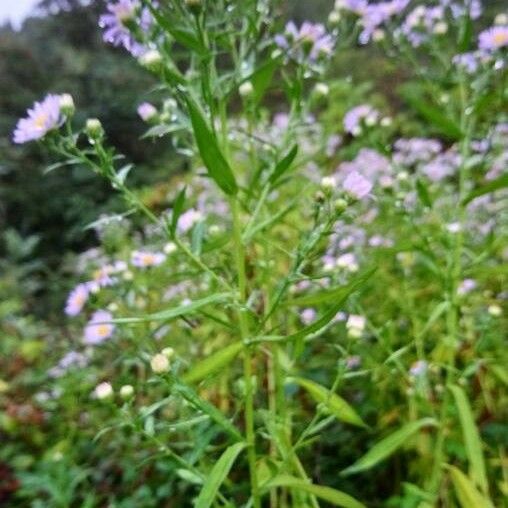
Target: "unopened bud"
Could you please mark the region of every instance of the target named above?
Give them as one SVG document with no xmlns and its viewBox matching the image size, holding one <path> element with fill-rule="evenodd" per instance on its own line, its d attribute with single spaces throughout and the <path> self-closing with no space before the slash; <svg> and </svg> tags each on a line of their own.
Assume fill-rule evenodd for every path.
<svg viewBox="0 0 508 508">
<path fill-rule="evenodd" d="M 75 106 L 73 98 L 71 95 L 66 93 L 67 94 L 62 94 L 59 101 L 60 109 L 61 113 L 66 116 L 69 117 L 73 115 L 75 111 Z"/>
<path fill-rule="evenodd" d="M 141 56 L 138 60 L 141 65 L 146 68 L 150 70 L 157 70 L 160 65 L 161 65 L 162 61 L 162 56 L 159 51 L 155 50 L 149 50 Z"/>
<path fill-rule="evenodd" d="M 254 91 L 254 87 L 250 81 L 246 81 L 239 86 L 239 93 L 242 97 L 246 97 L 251 95 Z"/>
<path fill-rule="evenodd" d="M 120 389 L 119 393 L 121 398 L 125 400 L 130 398 L 132 397 L 134 393 L 134 389 L 132 385 L 123 385 Z"/>
<path fill-rule="evenodd" d="M 160 374 L 168 372 L 170 369 L 170 364 L 168 358 L 163 353 L 158 353 L 151 358 L 150 363 L 152 369 L 154 373 Z"/>
<path fill-rule="evenodd" d="M 89 138 L 93 140 L 99 139 L 103 136 L 104 132 L 101 122 L 96 118 L 91 118 L 86 121 L 85 131 Z"/>
<path fill-rule="evenodd" d="M 314 88 L 316 95 L 325 97 L 328 96 L 329 92 L 329 87 L 327 84 L 323 83 L 317 83 Z"/>
</svg>

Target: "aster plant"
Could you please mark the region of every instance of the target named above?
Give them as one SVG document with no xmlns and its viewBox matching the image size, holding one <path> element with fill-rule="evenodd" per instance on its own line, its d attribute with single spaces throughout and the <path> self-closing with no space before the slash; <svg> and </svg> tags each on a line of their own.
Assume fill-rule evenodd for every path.
<svg viewBox="0 0 508 508">
<path fill-rule="evenodd" d="M 493 506 L 495 466 L 487 462 L 465 386 L 472 367 L 466 369 L 468 334 L 475 329 L 463 304 L 478 290 L 472 274 L 487 254 L 475 253 L 477 238 L 491 238 L 499 206 L 496 197 L 506 184 L 506 118 L 487 125 L 477 105 L 487 93 L 507 95 L 498 85 L 505 77 L 506 25 L 477 31 L 473 22 L 481 16 L 480 2 L 433 2 L 338 0 L 326 25 L 303 22 L 274 23 L 273 5 L 263 0 L 228 1 L 182 0 L 121 0 L 110 3 L 100 22 L 106 42 L 123 47 L 161 81 L 152 101 L 139 104 L 138 114 L 148 125 L 147 137 L 170 136 L 176 150 L 188 159 L 192 170 L 170 195 L 171 208 L 159 212 L 127 184 L 132 167 L 110 146 L 100 120 L 92 119 L 77 127 L 70 97 L 51 95 L 31 109 L 13 133 L 16 144 L 40 139 L 69 165 L 83 164 L 107 181 L 125 200 L 128 214 L 139 213 L 149 222 L 114 259 L 94 252 L 86 262 L 96 269 L 69 294 L 64 313 L 84 325 L 79 350 L 63 357 L 53 370 L 53 378 L 100 360 L 101 352 L 109 350 L 115 359 L 92 392 L 94 403 L 114 406 L 110 430 L 134 432 L 140 446 L 154 446 L 174 463 L 174 480 L 187 480 L 186 495 L 199 508 L 226 506 L 316 507 L 324 503 L 351 508 L 365 507 L 363 481 L 350 480 L 376 469 L 408 445 L 416 457 L 406 479 L 408 506 L 432 507 L 457 499 L 461 507 Z M 420 77 L 424 60 L 433 70 L 425 75 L 423 97 L 408 99 L 443 138 L 391 137 L 394 120 L 387 111 L 368 102 L 353 104 L 327 140 L 315 116 L 332 89 L 321 81 L 335 50 L 347 44 L 383 46 L 390 57 L 405 58 Z M 340 449 L 340 475 L 321 477 L 319 460 L 313 456 L 331 428 L 346 449 L 350 439 L 362 440 L 365 453 L 356 457 Z M 362 399 L 392 403 L 392 391 L 405 398 L 381 426 L 377 403 L 360 405 Z M 137 370 L 136 380 L 117 387 L 112 372 L 125 364 Z M 455 454 L 449 435 L 456 429 L 465 454 Z M 488 319 L 499 319 L 502 309 L 492 301 Z M 444 36 L 460 42 L 447 54 Z M 454 98 L 439 110 L 444 89 Z M 390 305 L 390 318 L 381 323 L 378 314 Z M 498 347 L 500 339 L 494 332 L 486 349 Z M 429 287 L 415 288 L 423 271 Z M 424 307 L 418 298 L 425 290 L 431 297 Z M 277 95 L 275 110 L 268 99 L 268 91 Z M 401 293 L 393 296 L 393 281 L 400 282 Z M 501 245 L 492 240 L 490 250 L 497 253 Z M 483 365 L 498 363 L 486 354 Z M 490 169 L 479 177 L 474 169 Z M 154 298 L 152 284 L 161 290 Z"/>
</svg>

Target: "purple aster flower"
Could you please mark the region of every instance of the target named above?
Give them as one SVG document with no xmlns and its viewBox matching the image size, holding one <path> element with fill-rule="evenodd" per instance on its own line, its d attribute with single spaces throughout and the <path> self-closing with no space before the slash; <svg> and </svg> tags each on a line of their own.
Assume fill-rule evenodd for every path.
<svg viewBox="0 0 508 508">
<path fill-rule="evenodd" d="M 78 315 L 81 311 L 87 300 L 89 296 L 89 290 L 87 284 L 78 284 L 69 294 L 66 303 L 65 309 L 65 313 L 69 316 L 74 316 Z"/>
<path fill-rule="evenodd" d="M 326 32 L 324 25 L 320 24 L 316 24 L 306 21 L 302 23 L 300 29 L 291 21 L 286 24 L 284 34 L 277 34 L 274 39 L 276 45 L 285 50 L 289 51 L 290 56 L 300 61 L 304 61 L 307 56 L 310 61 L 316 61 L 321 57 L 328 56 L 333 52 L 334 46 L 334 40 L 332 36 Z"/>
<path fill-rule="evenodd" d="M 104 29 L 103 40 L 115 46 L 122 46 L 134 56 L 138 57 L 146 52 L 147 48 L 135 40 L 127 26 L 129 22 L 135 20 L 138 10 L 140 6 L 138 0 L 119 0 L 115 3 L 110 3 L 106 6 L 109 12 L 100 16 L 99 22 L 99 26 Z M 141 28 L 146 30 L 150 26 L 151 20 L 149 12 L 144 9 L 141 13 Z"/>
<path fill-rule="evenodd" d="M 472 74 L 476 72 L 478 68 L 479 64 L 478 59 L 476 54 L 472 52 L 465 53 L 459 54 L 453 57 L 452 61 L 454 65 L 464 68 L 467 73 Z"/>
<path fill-rule="evenodd" d="M 484 51 L 492 52 L 508 45 L 508 26 L 493 26 L 479 34 L 479 48 Z"/>
<path fill-rule="evenodd" d="M 351 370 L 360 367 L 361 363 L 361 357 L 357 355 L 349 356 L 346 360 L 346 365 L 347 369 Z"/>
<path fill-rule="evenodd" d="M 84 337 L 83 342 L 88 345 L 96 345 L 101 343 L 110 338 L 114 332 L 115 326 L 111 323 L 112 315 L 108 311 L 102 310 L 98 310 L 93 314 L 91 319 L 86 326 L 84 332 Z"/>
<path fill-rule="evenodd" d="M 343 187 L 346 192 L 352 196 L 357 199 L 361 199 L 367 196 L 371 191 L 373 186 L 372 183 L 355 170 L 346 177 L 343 183 Z"/>
<path fill-rule="evenodd" d="M 343 123 L 346 131 L 354 136 L 361 134 L 362 126 L 363 123 L 372 124 L 376 123 L 379 117 L 379 112 L 374 108 L 367 104 L 354 107 L 345 114 Z"/>
<path fill-rule="evenodd" d="M 138 106 L 137 111 L 138 115 L 140 116 L 142 120 L 146 122 L 149 121 L 154 118 L 157 114 L 157 109 L 151 104 L 147 102 L 144 102 Z"/>
<path fill-rule="evenodd" d="M 28 114 L 27 118 L 20 119 L 17 124 L 13 136 L 14 142 L 19 144 L 34 140 L 40 139 L 44 137 L 46 133 L 60 126 L 62 122 L 62 118 L 60 106 L 60 96 L 51 94 L 46 96 L 42 102 L 36 102 L 32 108 L 28 110 Z"/>
<path fill-rule="evenodd" d="M 157 266 L 161 265 L 166 259 L 165 254 L 158 252 L 157 253 L 146 251 L 132 251 L 131 261 L 133 265 L 137 267 L 142 268 Z"/>
</svg>

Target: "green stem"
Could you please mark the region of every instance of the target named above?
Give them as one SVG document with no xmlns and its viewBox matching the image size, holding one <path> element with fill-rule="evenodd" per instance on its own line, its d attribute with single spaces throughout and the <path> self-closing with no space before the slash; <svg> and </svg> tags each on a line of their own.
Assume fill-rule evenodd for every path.
<svg viewBox="0 0 508 508">
<path fill-rule="evenodd" d="M 256 455 L 254 421 L 254 402 L 252 380 L 252 354 L 249 346 L 244 348 L 243 360 L 243 364 L 245 388 L 245 417 L 247 449 L 253 504 L 253 508 L 261 508 L 261 500 L 257 478 L 256 463 Z M 245 254 L 241 236 L 241 225 L 239 216 L 238 203 L 235 199 L 231 199 L 230 203 L 233 222 L 233 233 L 235 257 L 238 279 L 239 304 L 238 317 L 240 332 L 242 340 L 246 340 L 249 335 L 249 329 L 248 318 L 244 307 L 247 299 L 247 282 L 245 268 Z"/>
</svg>

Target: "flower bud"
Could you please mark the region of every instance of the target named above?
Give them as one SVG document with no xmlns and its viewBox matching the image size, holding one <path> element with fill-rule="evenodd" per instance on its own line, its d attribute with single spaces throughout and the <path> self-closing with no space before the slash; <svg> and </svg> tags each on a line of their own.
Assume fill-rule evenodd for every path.
<svg viewBox="0 0 508 508">
<path fill-rule="evenodd" d="M 385 39 L 385 31 L 381 29 L 376 29 L 373 31 L 372 38 L 374 42 L 379 42 Z"/>
<path fill-rule="evenodd" d="M 448 27 L 447 23 L 443 22 L 439 22 L 434 25 L 433 30 L 434 34 L 440 35 L 444 34 L 448 31 Z"/>
<path fill-rule="evenodd" d="M 60 105 L 60 110 L 62 114 L 68 117 L 72 116 L 74 114 L 75 110 L 75 106 L 73 98 L 71 95 L 66 93 L 66 94 L 61 94 L 59 103 Z"/>
<path fill-rule="evenodd" d="M 328 17 L 328 21 L 330 25 L 334 26 L 338 24 L 340 22 L 341 18 L 340 12 L 336 10 L 332 10 L 334 11 L 331 11 Z"/>
<path fill-rule="evenodd" d="M 120 389 L 120 397 L 125 400 L 126 400 L 132 397 L 134 393 L 134 389 L 132 385 L 123 385 Z"/>
<path fill-rule="evenodd" d="M 158 50 L 149 50 L 140 57 L 138 61 L 142 66 L 150 70 L 154 71 L 158 69 L 162 62 L 162 56 Z"/>
<path fill-rule="evenodd" d="M 495 304 L 493 304 L 488 307 L 488 312 L 491 316 L 496 317 L 500 317 L 502 314 L 502 309 L 499 305 Z"/>
<path fill-rule="evenodd" d="M 168 372 L 170 369 L 170 364 L 167 356 L 161 353 L 158 353 L 151 358 L 150 363 L 152 369 L 154 373 L 160 374 Z"/>
<path fill-rule="evenodd" d="M 335 189 L 337 185 L 337 183 L 334 177 L 332 176 L 327 176 L 322 178 L 320 184 L 321 188 L 324 192 L 329 193 Z"/>
<path fill-rule="evenodd" d="M 161 352 L 165 357 L 169 359 L 174 356 L 175 352 L 173 348 L 171 347 L 165 347 Z"/>
<path fill-rule="evenodd" d="M 250 81 L 246 81 L 239 86 L 239 93 L 242 97 L 246 97 L 251 95 L 254 91 L 254 87 Z"/>
<path fill-rule="evenodd" d="M 165 254 L 169 255 L 173 253 L 177 250 L 177 246 L 172 242 L 168 242 L 163 248 L 163 250 Z"/>
<path fill-rule="evenodd" d="M 91 140 L 96 140 L 102 138 L 104 131 L 101 122 L 96 118 L 91 118 L 86 121 L 85 131 L 88 136 Z"/>
<path fill-rule="evenodd" d="M 113 396 L 113 389 L 110 383 L 106 382 L 103 382 L 96 386 L 95 391 L 94 389 L 94 394 L 97 399 L 101 400 L 109 398 Z"/>
<path fill-rule="evenodd" d="M 314 91 L 316 95 L 324 97 L 328 96 L 329 92 L 329 88 L 327 84 L 323 83 L 317 83 L 314 88 Z"/>
<path fill-rule="evenodd" d="M 335 200 L 334 205 L 336 211 L 340 213 L 346 210 L 348 203 L 345 199 L 340 198 L 340 199 Z"/>
<path fill-rule="evenodd" d="M 495 16 L 494 23 L 496 25 L 507 25 L 508 23 L 508 14 L 502 13 L 499 14 Z"/>
<path fill-rule="evenodd" d="M 201 11 L 202 7 L 202 1 L 200 0 L 185 0 L 185 3 L 189 8 L 193 14 L 197 14 Z"/>
</svg>

